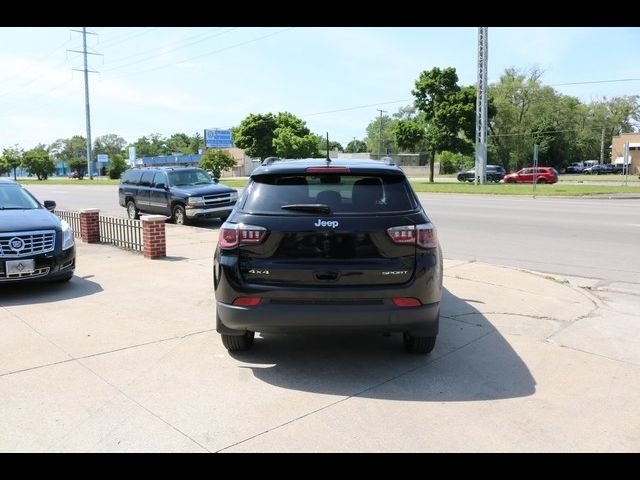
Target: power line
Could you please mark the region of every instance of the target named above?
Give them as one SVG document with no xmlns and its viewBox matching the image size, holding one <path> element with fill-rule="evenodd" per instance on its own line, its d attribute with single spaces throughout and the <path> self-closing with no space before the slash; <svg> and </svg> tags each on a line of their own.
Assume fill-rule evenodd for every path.
<svg viewBox="0 0 640 480">
<path fill-rule="evenodd" d="M 134 32 L 128 32 L 132 35 L 126 33 L 122 34 L 124 35 L 116 36 L 114 40 L 113 38 L 100 46 L 104 49 L 106 47 L 110 48 L 115 45 L 122 43 L 129 40 L 149 33 L 152 31 L 157 29 L 159 27 L 145 27 L 143 30 Z"/>
<path fill-rule="evenodd" d="M 413 100 L 411 99 L 404 99 L 400 100 L 376 103 L 345 108 L 327 111 L 313 113 L 300 115 L 300 117 L 306 117 L 331 113 L 336 113 L 346 111 L 359 109 L 368 108 L 375 106 L 378 106 L 398 103 L 402 103 Z"/>
<path fill-rule="evenodd" d="M 621 79 L 601 80 L 590 81 L 578 82 L 573 82 L 565 83 L 551 84 L 547 86 L 557 86 L 574 85 L 589 84 L 606 83 L 621 82 L 636 81 L 640 81 L 640 78 L 629 78 L 625 79 Z"/>
<path fill-rule="evenodd" d="M 290 27 L 285 29 L 245 41 L 215 50 L 187 58 L 178 62 L 174 62 L 148 69 L 129 73 L 109 78 L 108 80 L 113 80 L 129 76 L 136 75 L 175 66 L 177 64 L 185 63 L 192 60 L 206 56 L 212 55 L 218 53 L 235 48 L 251 43 L 276 35 L 295 28 L 296 27 Z"/>
<path fill-rule="evenodd" d="M 489 134 L 488 137 L 494 137 L 515 136 L 519 136 L 540 135 L 550 133 L 557 133 L 570 132 L 582 130 L 583 129 L 568 129 L 566 130 L 555 130 L 551 131 L 533 132 L 520 133 L 498 134 Z"/>
<path fill-rule="evenodd" d="M 224 32 L 207 32 L 205 37 L 183 45 L 164 51 L 163 53 L 170 53 L 207 40 L 213 38 L 223 35 L 238 28 L 239 27 L 232 27 Z M 109 72 L 127 67 L 128 66 L 135 65 L 154 60 L 155 59 L 152 57 L 122 64 L 109 69 L 104 70 L 104 72 Z M 167 45 L 136 53 L 119 59 L 116 63 L 120 62 L 120 61 L 144 55 L 148 55 L 149 53 L 162 50 L 166 48 Z M 202 36 L 204 34 L 200 34 L 188 38 L 188 40 Z"/>
<path fill-rule="evenodd" d="M 64 42 L 48 52 L 47 54 L 37 57 L 32 60 L 35 62 L 39 62 L 48 58 L 71 41 L 70 39 L 69 39 L 64 41 Z M 4 84 L 18 76 L 14 74 L 15 75 L 10 75 L 4 78 L 0 82 L 0 84 Z M 35 78 L 39 78 L 44 75 L 41 75 Z"/>
</svg>

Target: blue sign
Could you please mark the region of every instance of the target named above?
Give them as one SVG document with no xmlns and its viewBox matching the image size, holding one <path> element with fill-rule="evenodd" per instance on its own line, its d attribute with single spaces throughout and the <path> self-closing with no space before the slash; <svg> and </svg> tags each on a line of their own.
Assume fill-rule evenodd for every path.
<svg viewBox="0 0 640 480">
<path fill-rule="evenodd" d="M 212 129 L 205 129 L 204 132 L 205 148 L 232 148 L 233 146 L 230 130 Z"/>
<path fill-rule="evenodd" d="M 102 163 L 108 163 L 108 155 L 104 154 L 98 154 L 97 157 L 97 162 Z"/>
</svg>

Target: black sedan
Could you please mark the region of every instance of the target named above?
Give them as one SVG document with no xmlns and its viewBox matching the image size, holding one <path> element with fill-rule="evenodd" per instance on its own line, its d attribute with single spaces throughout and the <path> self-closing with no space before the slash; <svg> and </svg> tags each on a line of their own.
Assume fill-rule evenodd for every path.
<svg viewBox="0 0 640 480">
<path fill-rule="evenodd" d="M 8 179 L 0 179 L 0 284 L 36 281 L 67 281 L 73 277 L 75 266 L 75 245 L 73 232 L 68 224 L 49 211 L 55 209 L 55 202 L 45 201 L 45 207 L 22 186 Z"/>
</svg>

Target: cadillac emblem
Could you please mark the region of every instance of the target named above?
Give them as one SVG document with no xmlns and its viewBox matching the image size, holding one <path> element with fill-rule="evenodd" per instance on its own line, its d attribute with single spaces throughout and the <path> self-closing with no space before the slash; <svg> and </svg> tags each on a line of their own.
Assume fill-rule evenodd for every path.
<svg viewBox="0 0 640 480">
<path fill-rule="evenodd" d="M 21 238 L 17 237 L 13 237 L 9 242 L 9 248 L 16 253 L 20 252 L 24 247 L 25 245 L 24 241 Z"/>
</svg>

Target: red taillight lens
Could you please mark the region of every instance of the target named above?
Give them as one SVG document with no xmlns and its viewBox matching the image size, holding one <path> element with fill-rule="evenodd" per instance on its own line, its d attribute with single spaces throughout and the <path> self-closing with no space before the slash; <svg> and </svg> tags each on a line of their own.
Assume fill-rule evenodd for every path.
<svg viewBox="0 0 640 480">
<path fill-rule="evenodd" d="M 395 306 L 404 308 L 409 307 L 416 307 L 422 305 L 422 303 L 418 299 L 410 297 L 396 297 L 392 299 L 392 300 Z"/>
<path fill-rule="evenodd" d="M 220 230 L 218 239 L 220 247 L 227 249 L 236 247 L 239 245 L 253 245 L 260 244 L 266 237 L 268 231 L 264 227 L 241 224 L 232 224 L 224 223 Z"/>
<path fill-rule="evenodd" d="M 244 296 L 240 297 L 234 298 L 233 305 L 238 306 L 254 306 L 258 305 L 261 301 L 261 297 L 257 296 Z"/>
<path fill-rule="evenodd" d="M 421 247 L 426 249 L 431 248 L 436 248 L 438 244 L 436 228 L 432 223 L 426 223 L 428 224 L 417 225 L 417 245 Z"/>
<path fill-rule="evenodd" d="M 344 166 L 339 166 L 333 167 L 330 166 L 326 167 L 309 167 L 306 169 L 306 173 L 347 173 L 350 171 L 348 167 Z"/>
<path fill-rule="evenodd" d="M 434 248 L 438 245 L 436 230 L 434 225 L 430 223 L 427 223 L 416 226 L 413 225 L 394 227 L 387 229 L 387 232 L 392 241 L 397 244 L 406 245 L 416 245 L 422 248 Z"/>
<path fill-rule="evenodd" d="M 397 244 L 415 244 L 415 225 L 410 225 L 408 226 L 404 226 L 394 227 L 387 229 L 387 232 L 392 241 Z"/>
<path fill-rule="evenodd" d="M 234 228 L 226 228 L 222 227 L 220 230 L 218 240 L 219 238 L 219 244 L 221 248 L 232 248 L 237 246 L 239 242 L 238 241 L 238 231 Z"/>
</svg>

